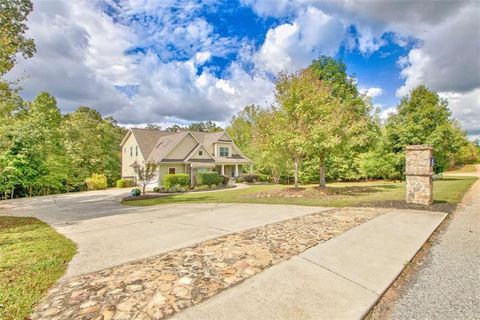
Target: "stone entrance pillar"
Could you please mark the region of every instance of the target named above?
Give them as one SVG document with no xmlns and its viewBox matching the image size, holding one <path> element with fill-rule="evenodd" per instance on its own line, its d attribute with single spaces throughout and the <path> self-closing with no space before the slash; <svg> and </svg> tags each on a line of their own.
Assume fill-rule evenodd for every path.
<svg viewBox="0 0 480 320">
<path fill-rule="evenodd" d="M 409 203 L 425 205 L 431 205 L 433 201 L 433 182 L 432 184 L 433 166 L 432 155 L 433 151 L 432 147 L 427 145 L 412 145 L 406 147 L 406 202 Z"/>
</svg>

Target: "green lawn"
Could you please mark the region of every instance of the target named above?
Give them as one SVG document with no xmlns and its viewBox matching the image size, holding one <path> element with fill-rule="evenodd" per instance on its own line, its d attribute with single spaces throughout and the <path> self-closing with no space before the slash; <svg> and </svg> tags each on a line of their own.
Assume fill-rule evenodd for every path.
<svg viewBox="0 0 480 320">
<path fill-rule="evenodd" d="M 39 301 L 46 292 L 64 273 L 68 263 L 76 252 L 76 245 L 70 240 L 56 232 L 53 228 L 35 218 L 23 217 L 0 217 L 0 319 L 10 320 L 17 319 L 24 319 L 30 314 L 35 303 Z"/>
<path fill-rule="evenodd" d="M 253 195 L 292 187 L 291 186 L 279 185 L 256 185 L 246 189 L 206 193 L 191 193 L 167 196 L 159 198 L 129 201 L 124 203 L 128 205 L 141 206 L 145 206 L 174 203 L 199 203 L 203 202 L 242 203 L 287 204 L 315 206 L 339 207 L 374 204 L 380 202 L 402 201 L 405 197 L 405 182 L 374 181 L 370 182 L 334 183 L 328 184 L 328 189 L 333 190 L 334 195 L 322 195 L 306 197 L 279 197 L 275 196 L 267 197 L 258 197 Z M 470 187 L 477 178 L 469 177 L 448 177 L 434 182 L 434 201 L 437 203 L 444 203 L 455 205 L 461 200 L 464 194 Z M 313 191 L 315 186 L 310 185 L 304 187 L 308 190 Z"/>
<path fill-rule="evenodd" d="M 469 173 L 476 172 L 476 170 L 475 165 L 466 165 L 459 168 L 457 168 L 453 170 L 445 172 L 447 174 L 464 173 Z"/>
</svg>

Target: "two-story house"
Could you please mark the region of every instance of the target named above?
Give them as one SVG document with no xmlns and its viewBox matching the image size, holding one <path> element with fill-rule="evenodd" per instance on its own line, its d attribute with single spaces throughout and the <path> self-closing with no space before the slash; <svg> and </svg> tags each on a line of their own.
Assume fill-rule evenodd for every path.
<svg viewBox="0 0 480 320">
<path fill-rule="evenodd" d="M 232 177 L 238 177 L 245 167 L 252 165 L 252 161 L 243 154 L 225 131 L 212 133 L 188 131 L 174 132 L 167 132 L 158 130 L 131 128 L 127 133 L 120 145 L 122 149 L 122 179 L 135 178 L 134 170 L 132 166 L 135 162 L 142 164 L 149 162 L 155 162 L 159 165 L 158 174 L 158 185 L 162 186 L 163 178 L 166 174 L 186 173 L 190 175 L 192 186 L 195 182 L 195 174 L 199 172 L 216 171 L 220 174 Z"/>
</svg>

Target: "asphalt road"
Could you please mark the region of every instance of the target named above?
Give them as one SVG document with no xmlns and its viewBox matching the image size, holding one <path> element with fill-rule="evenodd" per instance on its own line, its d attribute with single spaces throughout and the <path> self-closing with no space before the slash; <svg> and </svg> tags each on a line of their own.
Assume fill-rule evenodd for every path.
<svg viewBox="0 0 480 320">
<path fill-rule="evenodd" d="M 392 319 L 418 319 L 425 320 L 460 319 L 465 320 L 472 319 L 480 319 L 480 180 L 478 180 L 466 196 L 463 203 L 454 214 L 453 218 L 445 232 L 439 236 L 437 241 L 433 246 L 422 267 L 413 279 L 406 286 L 393 308 Z M 477 166 L 476 175 L 480 177 L 480 166 Z"/>
</svg>

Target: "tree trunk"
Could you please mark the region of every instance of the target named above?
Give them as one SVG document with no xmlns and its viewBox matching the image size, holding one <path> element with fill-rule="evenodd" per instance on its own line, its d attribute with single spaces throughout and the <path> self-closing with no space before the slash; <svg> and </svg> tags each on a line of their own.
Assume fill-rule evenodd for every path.
<svg viewBox="0 0 480 320">
<path fill-rule="evenodd" d="M 146 187 L 146 184 L 143 184 L 142 189 L 142 193 L 144 197 L 145 195 L 146 190 L 145 192 Z"/>
<path fill-rule="evenodd" d="M 325 160 L 324 155 L 322 155 L 320 156 L 319 167 L 319 187 L 326 187 L 325 170 Z"/>
<path fill-rule="evenodd" d="M 295 188 L 298 188 L 298 175 L 299 163 L 298 158 L 295 158 L 294 161 L 294 184 Z"/>
<path fill-rule="evenodd" d="M 12 187 L 11 199 L 14 199 L 14 188 Z"/>
</svg>

